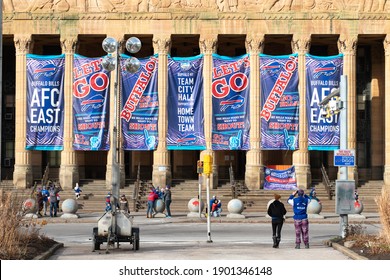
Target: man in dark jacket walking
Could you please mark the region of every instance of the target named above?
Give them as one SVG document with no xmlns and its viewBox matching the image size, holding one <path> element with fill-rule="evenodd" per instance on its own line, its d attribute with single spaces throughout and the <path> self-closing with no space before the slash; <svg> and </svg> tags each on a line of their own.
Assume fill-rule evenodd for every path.
<svg viewBox="0 0 390 280">
<path fill-rule="evenodd" d="M 171 218 L 170 203 L 171 205 L 172 199 L 171 193 L 170 186 L 166 186 L 166 187 L 163 198 L 165 205 L 167 211 L 166 218 Z"/>
<path fill-rule="evenodd" d="M 284 216 L 287 212 L 285 208 L 283 203 L 279 201 L 281 197 L 279 194 L 274 194 L 274 196 L 275 200 L 269 205 L 267 213 L 272 219 L 272 232 L 273 244 L 273 248 L 278 248 L 281 238 L 281 232 L 284 221 Z"/>
<path fill-rule="evenodd" d="M 306 249 L 310 248 L 309 247 L 309 224 L 307 212 L 307 208 L 310 201 L 310 198 L 306 195 L 302 189 L 300 189 L 291 194 L 288 200 L 288 203 L 293 206 L 294 217 L 294 222 L 296 237 L 296 249 L 300 249 L 301 237 L 302 233 L 302 238 Z M 298 195 L 298 197 L 294 196 Z"/>
</svg>

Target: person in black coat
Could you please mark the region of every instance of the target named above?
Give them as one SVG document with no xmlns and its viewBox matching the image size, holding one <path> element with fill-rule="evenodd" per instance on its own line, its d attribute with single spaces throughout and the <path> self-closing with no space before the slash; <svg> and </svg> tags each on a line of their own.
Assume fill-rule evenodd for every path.
<svg viewBox="0 0 390 280">
<path fill-rule="evenodd" d="M 272 232 L 273 244 L 273 248 L 278 248 L 281 238 L 281 232 L 284 221 L 284 216 L 287 212 L 285 208 L 283 203 L 279 201 L 281 197 L 279 194 L 274 194 L 274 196 L 275 200 L 269 205 L 267 213 L 272 219 Z"/>
</svg>

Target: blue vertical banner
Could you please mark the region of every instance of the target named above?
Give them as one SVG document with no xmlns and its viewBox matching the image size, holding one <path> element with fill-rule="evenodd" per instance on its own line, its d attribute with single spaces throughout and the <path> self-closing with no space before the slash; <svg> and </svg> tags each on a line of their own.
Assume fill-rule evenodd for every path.
<svg viewBox="0 0 390 280">
<path fill-rule="evenodd" d="M 168 123 L 167 150 L 204 150 L 206 147 L 204 131 L 203 87 L 203 55 L 191 57 L 168 57 Z"/>
<path fill-rule="evenodd" d="M 123 150 L 156 150 L 158 143 L 158 117 L 159 107 L 157 82 L 158 76 L 158 56 L 156 55 L 146 58 L 139 59 L 141 66 L 138 72 L 132 74 L 124 70 L 125 61 L 131 57 L 126 55 L 122 55 L 120 60 L 122 77 L 122 102 L 120 116 L 122 128 Z"/>
<path fill-rule="evenodd" d="M 109 115 L 108 110 L 110 106 L 109 97 L 110 71 L 104 70 L 101 64 L 102 58 L 90 58 L 75 54 L 74 57 L 73 80 L 73 125 L 74 139 L 73 146 L 74 150 L 92 151 L 97 150 L 104 151 L 109 150 Z"/>
<path fill-rule="evenodd" d="M 295 150 L 299 148 L 298 144 L 299 128 L 299 103 L 298 80 L 298 55 L 294 54 L 282 56 L 271 56 L 260 54 L 260 75 L 261 97 L 261 111 L 260 115 L 261 121 L 261 148 L 267 150 Z"/>
<path fill-rule="evenodd" d="M 40 55 L 27 54 L 27 84 L 26 141 L 26 150 L 37 150 L 56 151 L 63 150 L 64 113 L 64 75 L 65 55 L 48 56 Z"/>
<path fill-rule="evenodd" d="M 319 103 L 335 89 L 339 88 L 340 84 L 340 80 L 343 70 L 343 56 L 341 53 L 340 55 L 323 57 L 308 55 L 306 55 L 306 105 L 308 125 L 308 150 L 334 150 L 339 148 L 340 142 L 340 121 L 339 114 L 336 114 L 328 118 L 321 116 Z"/>
<path fill-rule="evenodd" d="M 237 57 L 229 57 L 213 54 L 212 92 L 212 108 L 213 112 L 212 119 L 212 150 L 249 150 L 249 145 L 250 116 L 249 97 L 249 85 L 250 63 L 248 54 Z"/>
</svg>

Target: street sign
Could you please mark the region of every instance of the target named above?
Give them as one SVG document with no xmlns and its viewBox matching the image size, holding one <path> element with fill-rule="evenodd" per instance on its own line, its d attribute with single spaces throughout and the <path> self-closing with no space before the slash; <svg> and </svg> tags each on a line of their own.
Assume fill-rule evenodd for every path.
<svg viewBox="0 0 390 280">
<path fill-rule="evenodd" d="M 335 150 L 334 153 L 334 166 L 355 166 L 355 150 Z"/>
</svg>

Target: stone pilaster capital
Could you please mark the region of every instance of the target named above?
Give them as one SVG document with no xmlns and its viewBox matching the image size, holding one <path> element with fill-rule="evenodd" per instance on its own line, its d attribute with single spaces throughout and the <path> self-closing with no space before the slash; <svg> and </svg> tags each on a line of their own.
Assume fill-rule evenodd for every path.
<svg viewBox="0 0 390 280">
<path fill-rule="evenodd" d="M 28 53 L 29 53 L 33 43 L 31 35 L 22 34 L 18 34 L 14 36 L 14 42 L 16 51 L 16 55 L 25 55 Z"/>
<path fill-rule="evenodd" d="M 218 41 L 217 37 L 210 36 L 208 37 L 201 37 L 199 43 L 201 53 L 209 55 L 216 52 L 217 48 L 217 45 Z"/>
<path fill-rule="evenodd" d="M 383 43 L 384 45 L 385 56 L 390 56 L 390 34 L 386 34 L 388 35 L 386 36 Z"/>
<path fill-rule="evenodd" d="M 338 44 L 339 52 L 345 55 L 356 55 L 357 49 L 358 38 L 357 35 L 352 35 L 348 37 L 344 36 L 345 35 L 340 35 L 338 42 Z"/>
<path fill-rule="evenodd" d="M 265 38 L 264 34 L 248 34 L 248 35 L 246 38 L 245 43 L 246 49 L 249 54 L 253 54 L 257 55 L 258 53 L 262 53 L 264 49 L 264 44 Z"/>
<path fill-rule="evenodd" d="M 155 35 L 153 38 L 153 46 L 156 51 L 157 49 L 158 54 L 166 55 L 169 53 L 171 46 L 171 36 L 169 35 Z"/>
<path fill-rule="evenodd" d="M 61 38 L 61 44 L 62 52 L 65 54 L 74 54 L 76 49 L 77 43 L 77 37 L 63 37 L 65 38 Z"/>
<path fill-rule="evenodd" d="M 291 42 L 292 51 L 301 55 L 304 55 L 308 53 L 310 49 L 311 43 L 311 36 L 309 35 L 307 36 L 293 36 L 293 38 Z"/>
</svg>

